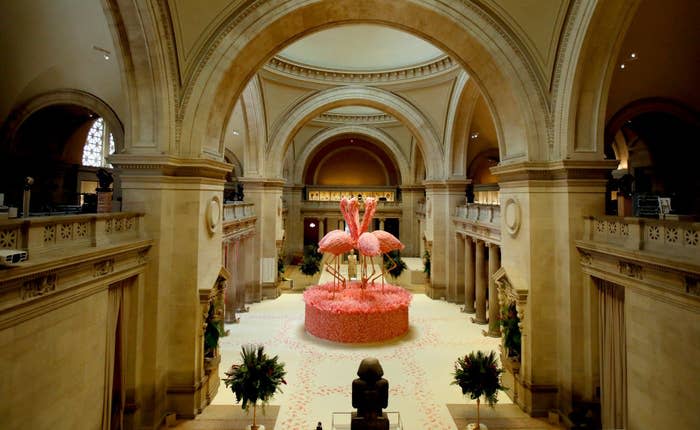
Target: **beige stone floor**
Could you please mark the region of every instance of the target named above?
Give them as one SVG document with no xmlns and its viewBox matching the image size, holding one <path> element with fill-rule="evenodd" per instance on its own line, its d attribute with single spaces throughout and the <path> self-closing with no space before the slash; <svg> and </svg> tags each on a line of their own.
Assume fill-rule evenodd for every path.
<svg viewBox="0 0 700 430">
<path fill-rule="evenodd" d="M 498 339 L 483 337 L 482 326 L 470 324 L 466 314 L 460 313 L 458 305 L 429 299 L 423 294 L 415 294 L 410 310 L 410 330 L 404 337 L 382 344 L 347 345 L 334 343 L 314 338 L 304 331 L 304 305 L 301 294 L 282 294 L 278 299 L 252 304 L 248 313 L 241 314 L 239 323 L 225 326 L 231 334 L 221 340 L 222 372 L 232 363 L 239 360 L 240 345 L 250 343 L 263 344 L 271 354 L 277 354 L 286 365 L 288 385 L 271 401 L 271 405 L 280 405 L 274 429 L 279 430 L 301 430 L 314 429 L 318 421 L 322 421 L 324 430 L 332 429 L 332 420 L 338 423 L 343 416 L 332 413 L 351 411 L 351 384 L 361 360 L 369 356 L 379 358 L 390 384 L 389 411 L 399 411 L 404 430 L 452 430 L 458 428 L 447 405 L 466 405 L 474 402 L 463 397 L 458 387 L 450 385 L 454 362 L 457 357 L 477 349 L 486 351 L 497 348 Z M 210 422 L 213 427 L 206 427 L 208 411 L 191 423 L 201 427 L 189 427 L 186 422 L 179 425 L 181 429 L 227 428 L 232 430 L 238 427 L 223 425 L 220 415 L 212 416 Z M 222 385 L 213 405 L 230 405 L 234 404 L 234 396 Z M 505 394 L 500 394 L 498 409 L 512 402 Z M 217 414 L 227 410 L 217 406 Z M 320 280 L 325 281 L 328 274 L 323 274 Z"/>
</svg>

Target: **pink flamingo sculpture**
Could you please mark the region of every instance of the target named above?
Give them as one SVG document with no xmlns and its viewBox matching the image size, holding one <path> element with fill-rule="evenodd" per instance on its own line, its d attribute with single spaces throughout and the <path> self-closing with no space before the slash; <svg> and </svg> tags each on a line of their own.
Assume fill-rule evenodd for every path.
<svg viewBox="0 0 700 430">
<path fill-rule="evenodd" d="M 353 240 L 349 234 L 341 230 L 332 230 L 323 237 L 319 242 L 319 251 L 324 253 L 329 251 L 334 257 L 326 263 L 326 270 L 333 276 L 334 282 L 334 292 L 338 282 L 345 288 L 346 279 L 340 273 L 340 259 L 337 257 L 351 251 L 354 247 Z"/>
<path fill-rule="evenodd" d="M 340 203 L 340 208 L 349 230 L 349 234 L 340 230 L 334 230 L 326 234 L 319 243 L 319 251 L 324 252 L 330 252 L 335 256 L 326 265 L 326 270 L 334 277 L 334 288 L 339 282 L 345 287 L 346 279 L 340 273 L 338 256 L 348 252 L 353 249 L 357 249 L 362 259 L 361 268 L 361 282 L 362 288 L 366 287 L 368 281 L 374 282 L 377 277 L 382 276 L 382 286 L 383 288 L 385 268 L 382 268 L 382 274 L 376 275 L 373 258 L 396 249 L 400 250 L 404 248 L 403 244 L 394 236 L 387 232 L 379 230 L 368 234 L 367 230 L 376 210 L 377 204 L 376 199 L 370 198 L 365 199 L 365 212 L 362 219 L 362 223 L 359 222 L 359 204 L 356 198 L 347 199 L 343 198 Z M 372 267 L 372 273 L 368 275 L 367 257 Z M 389 257 L 394 265 L 390 270 L 397 264 Z"/>
</svg>

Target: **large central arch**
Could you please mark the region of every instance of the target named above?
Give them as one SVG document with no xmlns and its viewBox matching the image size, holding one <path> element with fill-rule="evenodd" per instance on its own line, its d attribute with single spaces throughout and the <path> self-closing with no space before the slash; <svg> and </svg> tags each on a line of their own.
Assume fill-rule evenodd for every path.
<svg viewBox="0 0 700 430">
<path fill-rule="evenodd" d="M 443 151 L 436 133 L 425 116 L 420 111 L 405 100 L 390 92 L 372 87 L 338 87 L 319 92 L 310 96 L 286 113 L 279 122 L 279 126 L 271 134 L 267 151 L 269 163 L 266 172 L 269 177 L 281 177 L 282 173 L 284 156 L 292 139 L 299 129 L 322 112 L 338 107 L 355 105 L 372 107 L 386 112 L 394 116 L 402 122 L 416 137 L 426 160 L 427 174 L 429 178 L 437 178 L 443 170 Z"/>
<path fill-rule="evenodd" d="M 329 26 L 354 22 L 366 22 L 395 27 L 427 40 L 444 50 L 462 65 L 479 86 L 493 114 L 501 148 L 501 160 L 548 160 L 546 124 L 548 116 L 545 91 L 528 55 L 518 48 L 511 33 L 479 5 L 465 2 L 420 0 L 403 2 L 388 0 L 341 0 L 325 1 L 289 0 L 276 2 L 256 2 L 226 21 L 212 38 L 207 49 L 198 54 L 198 63 L 183 90 L 181 151 L 184 156 L 200 157 L 204 152 L 218 151 L 227 118 L 247 82 L 266 60 L 288 44 L 305 35 Z"/>
</svg>

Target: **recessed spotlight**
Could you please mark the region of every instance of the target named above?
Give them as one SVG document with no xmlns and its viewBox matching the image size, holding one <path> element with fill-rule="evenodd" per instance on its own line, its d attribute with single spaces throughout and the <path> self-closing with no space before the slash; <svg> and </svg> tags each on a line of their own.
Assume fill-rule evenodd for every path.
<svg viewBox="0 0 700 430">
<path fill-rule="evenodd" d="M 633 52 L 633 53 L 630 54 L 630 58 L 632 59 L 636 59 L 637 58 L 637 54 Z"/>
<path fill-rule="evenodd" d="M 237 130 L 233 130 L 232 134 L 235 136 L 238 136 L 240 134 Z"/>
</svg>

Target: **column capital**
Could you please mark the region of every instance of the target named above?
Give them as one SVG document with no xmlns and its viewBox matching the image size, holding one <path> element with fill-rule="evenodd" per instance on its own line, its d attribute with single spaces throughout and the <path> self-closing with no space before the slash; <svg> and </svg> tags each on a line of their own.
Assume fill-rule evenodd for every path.
<svg viewBox="0 0 700 430">
<path fill-rule="evenodd" d="M 436 191 L 459 192 L 465 192 L 467 185 L 471 183 L 471 179 L 459 178 L 451 178 L 453 179 L 437 180 L 426 180 L 422 182 L 426 190 L 434 192 Z"/>
</svg>

